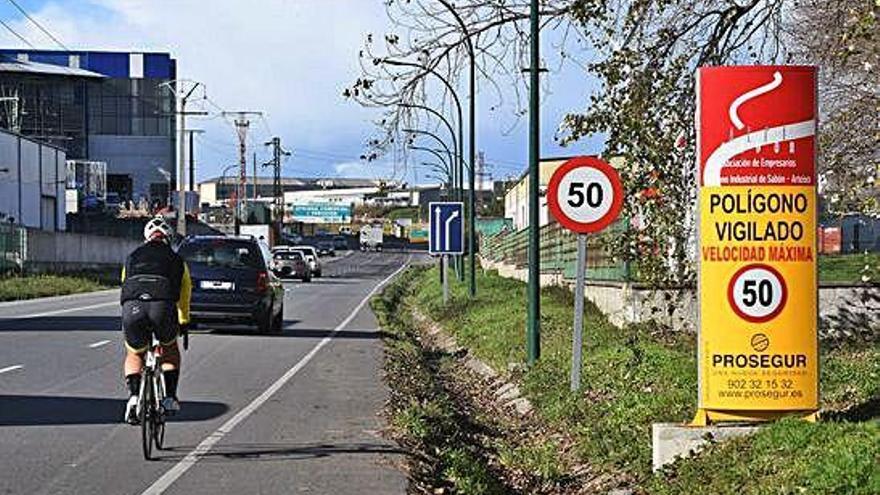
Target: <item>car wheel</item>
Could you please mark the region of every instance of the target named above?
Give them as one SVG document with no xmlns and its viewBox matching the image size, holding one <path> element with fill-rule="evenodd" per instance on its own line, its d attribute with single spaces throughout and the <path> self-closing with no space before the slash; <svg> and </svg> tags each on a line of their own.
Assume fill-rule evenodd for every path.
<svg viewBox="0 0 880 495">
<path fill-rule="evenodd" d="M 268 334 L 273 333 L 273 325 L 275 321 L 271 313 L 271 306 L 269 310 L 265 315 L 258 316 L 257 319 L 256 326 L 259 334 Z"/>
</svg>

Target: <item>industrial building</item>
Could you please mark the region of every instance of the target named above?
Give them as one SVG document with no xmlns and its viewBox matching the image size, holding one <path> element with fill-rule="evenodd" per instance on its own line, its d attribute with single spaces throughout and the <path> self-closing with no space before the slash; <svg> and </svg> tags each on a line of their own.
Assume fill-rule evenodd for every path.
<svg viewBox="0 0 880 495">
<path fill-rule="evenodd" d="M 65 187 L 67 172 L 65 151 L 61 148 L 20 136 L 4 130 L 0 130 L 0 221 L 6 224 L 35 229 L 53 231 L 65 230 Z"/>
<path fill-rule="evenodd" d="M 167 200 L 169 188 L 175 188 L 175 97 L 168 84 L 176 79 L 176 62 L 168 53 L 140 53 L 89 51 L 64 51 L 1 49 L 0 54 L 0 127 L 12 132 L 63 150 L 68 159 L 107 162 L 106 190 L 124 200 L 147 201 L 162 204 Z"/>
</svg>

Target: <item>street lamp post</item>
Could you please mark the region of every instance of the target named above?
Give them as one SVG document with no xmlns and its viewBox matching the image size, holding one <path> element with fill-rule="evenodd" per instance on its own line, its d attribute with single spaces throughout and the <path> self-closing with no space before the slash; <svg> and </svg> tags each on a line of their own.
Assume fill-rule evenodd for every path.
<svg viewBox="0 0 880 495">
<path fill-rule="evenodd" d="M 409 149 L 416 151 L 422 151 L 430 153 L 435 157 L 443 164 L 445 168 L 444 172 L 449 176 L 449 184 L 451 188 L 453 175 L 452 172 L 453 166 L 451 163 L 447 165 L 447 163 L 442 154 L 438 151 L 434 149 L 424 147 L 416 146 L 410 146 Z"/>
<path fill-rule="evenodd" d="M 463 189 L 463 172 L 464 168 L 463 149 L 463 115 L 461 103 L 457 93 L 451 83 L 435 70 L 429 67 L 410 62 L 396 60 L 387 58 L 377 59 L 376 63 L 381 63 L 394 66 L 408 67 L 420 69 L 440 80 L 449 91 L 456 106 L 459 125 L 458 136 L 457 142 L 459 147 L 459 163 L 458 172 L 459 182 L 458 187 L 461 192 Z M 471 161 L 471 167 L 473 162 Z"/>
<path fill-rule="evenodd" d="M 470 61 L 469 70 L 469 90 L 470 94 L 469 109 L 469 161 L 470 167 L 468 173 L 470 191 L 468 200 L 470 214 L 468 219 L 470 234 L 468 238 L 469 263 L 470 267 L 469 280 L 469 292 L 471 297 L 476 296 L 475 259 L 475 219 L 476 215 L 475 208 L 475 134 L 476 100 L 475 71 L 476 59 L 472 41 L 466 25 L 451 3 L 447 0 L 438 0 L 454 17 L 461 28 L 466 44 Z M 537 0 L 532 0 L 534 14 L 537 18 Z"/>
<path fill-rule="evenodd" d="M 464 145 L 460 142 L 462 130 L 460 125 L 459 128 L 459 138 L 456 139 L 455 131 L 452 125 L 444 115 L 434 109 L 424 105 L 404 103 L 400 103 L 399 106 L 406 108 L 419 109 L 423 110 L 439 118 L 445 125 L 449 131 L 453 142 L 453 149 L 456 150 L 456 156 L 458 157 L 459 167 L 459 171 L 463 170 L 463 151 L 462 146 Z M 455 184 L 455 178 L 453 173 L 453 184 Z"/>
<path fill-rule="evenodd" d="M 540 151 L 539 86 L 540 65 L 539 38 L 540 33 L 538 0 L 531 0 L 530 11 L 530 43 L 531 47 L 530 60 L 529 136 L 529 198 L 528 303 L 527 330 L 527 351 L 529 364 L 534 364 L 540 357 L 540 281 L 539 224 Z"/>
<path fill-rule="evenodd" d="M 453 153 L 446 144 L 440 137 L 433 133 L 426 131 L 415 129 L 404 129 L 403 131 L 410 134 L 418 135 L 422 135 L 431 138 L 441 145 L 441 146 L 446 153 L 449 159 L 449 163 L 452 168 L 455 162 L 453 157 Z"/>
</svg>

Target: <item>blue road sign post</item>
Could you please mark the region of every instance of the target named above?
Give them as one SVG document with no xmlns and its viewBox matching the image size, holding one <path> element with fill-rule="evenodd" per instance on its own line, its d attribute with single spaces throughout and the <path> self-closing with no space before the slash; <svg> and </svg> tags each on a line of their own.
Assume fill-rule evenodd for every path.
<svg viewBox="0 0 880 495">
<path fill-rule="evenodd" d="M 429 206 L 430 215 L 429 224 L 429 253 L 435 255 L 441 255 L 464 254 L 464 233 L 463 202 L 431 202 Z"/>
<path fill-rule="evenodd" d="M 447 256 L 452 255 L 461 255 L 464 251 L 464 202 L 430 202 L 429 207 L 429 253 L 433 255 L 440 255 L 441 259 L 440 264 L 441 275 L 443 286 L 443 293 L 444 303 L 448 302 L 449 296 L 448 276 L 446 272 L 447 266 Z"/>
</svg>

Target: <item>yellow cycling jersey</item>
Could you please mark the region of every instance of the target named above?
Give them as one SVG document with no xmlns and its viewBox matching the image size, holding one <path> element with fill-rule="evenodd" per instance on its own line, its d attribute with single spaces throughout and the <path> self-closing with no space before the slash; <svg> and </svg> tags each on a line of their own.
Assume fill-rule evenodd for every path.
<svg viewBox="0 0 880 495">
<path fill-rule="evenodd" d="M 180 286 L 180 293 L 179 298 L 176 304 L 178 312 L 178 322 L 182 325 L 188 324 L 190 320 L 190 307 L 192 287 L 192 282 L 187 264 L 184 261 L 183 266 L 183 273 Z M 123 265 L 121 276 L 121 282 L 124 282 L 126 275 L 124 266 Z"/>
</svg>

